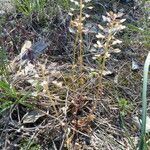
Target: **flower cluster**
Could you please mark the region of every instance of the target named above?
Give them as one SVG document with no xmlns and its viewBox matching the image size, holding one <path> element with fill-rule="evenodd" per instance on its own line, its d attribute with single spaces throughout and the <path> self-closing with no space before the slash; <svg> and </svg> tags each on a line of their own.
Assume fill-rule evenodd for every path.
<svg viewBox="0 0 150 150">
<path fill-rule="evenodd" d="M 96 36 L 97 40 L 97 43 L 93 46 L 99 49 L 103 49 L 102 50 L 105 54 L 106 55 L 109 57 L 110 55 L 110 53 L 116 53 L 120 52 L 120 49 L 116 48 L 113 47 L 116 46 L 118 44 L 122 43 L 122 41 L 116 38 L 115 35 L 122 30 L 125 29 L 125 26 L 121 24 L 127 19 L 121 19 L 121 18 L 123 15 L 123 13 L 120 13 L 116 14 L 112 12 L 111 12 L 108 13 L 107 11 L 106 16 L 102 16 L 103 20 L 106 24 L 106 25 L 104 28 L 103 26 L 99 24 L 98 26 L 100 31 Z M 100 54 L 92 58 L 96 59 L 102 55 Z"/>
<path fill-rule="evenodd" d="M 69 15 L 71 16 L 75 15 L 75 11 L 77 10 L 79 12 L 75 18 L 75 20 L 74 18 L 71 22 L 71 26 L 70 31 L 74 32 L 75 34 L 75 31 L 73 31 L 74 29 L 73 30 L 74 26 L 77 30 L 78 33 L 80 31 L 78 30 L 79 28 L 83 31 L 84 29 L 83 24 L 84 20 L 87 20 L 85 19 L 90 17 L 90 15 L 84 12 L 84 8 L 90 9 L 94 8 L 91 6 L 85 7 L 87 3 L 91 1 L 92 0 L 80 0 L 79 2 L 76 0 L 69 0 L 74 4 L 74 8 L 70 8 L 70 10 Z"/>
</svg>

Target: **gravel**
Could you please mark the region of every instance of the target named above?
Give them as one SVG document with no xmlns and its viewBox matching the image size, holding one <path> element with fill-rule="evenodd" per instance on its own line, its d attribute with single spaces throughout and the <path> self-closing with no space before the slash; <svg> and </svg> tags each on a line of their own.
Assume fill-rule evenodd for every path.
<svg viewBox="0 0 150 150">
<path fill-rule="evenodd" d="M 4 12 L 2 11 L 9 12 L 14 12 L 15 11 L 15 7 L 13 5 L 12 0 L 0 0 L 0 12 Z"/>
</svg>

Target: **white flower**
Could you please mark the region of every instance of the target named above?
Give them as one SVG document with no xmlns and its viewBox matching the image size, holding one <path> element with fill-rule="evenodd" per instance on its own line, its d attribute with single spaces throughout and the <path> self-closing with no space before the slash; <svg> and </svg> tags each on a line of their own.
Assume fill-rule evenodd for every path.
<svg viewBox="0 0 150 150">
<path fill-rule="evenodd" d="M 88 6 L 90 7 L 86 7 L 91 10 L 92 9 L 94 8 L 92 6 Z"/>
<path fill-rule="evenodd" d="M 40 85 L 44 87 L 44 86 L 48 84 L 47 81 L 44 80 Z"/>
<path fill-rule="evenodd" d="M 87 3 L 91 1 L 92 0 L 84 0 L 85 3 Z"/>
<path fill-rule="evenodd" d="M 101 38 L 102 39 L 106 37 L 100 33 L 99 32 L 96 36 L 97 38 Z"/>
<path fill-rule="evenodd" d="M 102 48 L 103 46 L 100 41 L 97 41 L 98 48 Z"/>
<path fill-rule="evenodd" d="M 112 45 L 121 44 L 123 42 L 121 40 L 115 39 L 117 40 L 113 41 Z"/>
<path fill-rule="evenodd" d="M 69 0 L 72 2 L 76 5 L 79 6 L 79 2 L 78 2 L 75 0 Z"/>
<path fill-rule="evenodd" d="M 85 17 L 88 18 L 91 16 L 87 14 L 86 15 L 85 13 Z"/>
<path fill-rule="evenodd" d="M 104 22 L 111 22 L 111 19 L 108 17 L 102 15 L 102 18 Z"/>
<path fill-rule="evenodd" d="M 63 84 L 62 82 L 59 82 L 55 80 L 56 81 L 52 81 L 53 84 L 58 87 L 61 88 Z"/>
</svg>

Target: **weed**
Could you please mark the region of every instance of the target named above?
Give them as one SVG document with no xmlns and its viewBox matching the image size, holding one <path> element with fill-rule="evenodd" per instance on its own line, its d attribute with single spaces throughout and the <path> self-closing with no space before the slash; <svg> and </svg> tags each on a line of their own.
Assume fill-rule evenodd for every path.
<svg viewBox="0 0 150 150">
<path fill-rule="evenodd" d="M 43 86 L 43 89 L 48 96 L 49 99 L 52 104 L 54 110 L 56 115 L 58 116 L 58 112 L 56 108 L 56 102 L 54 101 L 53 100 L 50 92 L 48 83 L 47 79 L 45 75 L 45 65 L 41 65 L 42 72 L 43 80 L 44 80 L 41 85 Z"/>
<path fill-rule="evenodd" d="M 129 101 L 125 100 L 127 99 L 121 98 L 118 103 L 119 103 L 120 113 L 123 117 L 127 115 L 129 111 L 130 112 L 132 108 L 132 105 L 127 102 Z"/>
<path fill-rule="evenodd" d="M 75 6 L 79 13 L 77 14 L 75 19 L 71 21 L 71 27 L 75 28 L 76 32 L 75 43 L 74 42 L 73 57 L 73 68 L 77 62 L 77 64 L 79 64 L 81 72 L 82 72 L 83 58 L 84 51 L 83 42 L 83 38 L 84 22 L 87 16 L 83 12 L 85 7 L 85 3 L 89 2 L 90 1 L 85 2 L 81 0 L 79 2 L 75 0 L 70 1 L 75 4 Z M 71 9 L 73 12 L 74 13 L 75 9 L 73 7 L 72 9 Z M 71 17 L 73 15 L 72 13 L 70 13 Z"/>
<path fill-rule="evenodd" d="M 0 81 L 0 94 L 1 92 L 0 100 L 1 104 L 0 109 L 0 113 L 1 113 L 9 108 L 13 105 L 15 106 L 16 104 L 20 104 L 19 103 L 28 107 L 31 107 L 32 109 L 32 106 L 26 103 L 26 99 L 30 96 L 30 92 L 24 93 L 23 92 L 23 96 L 21 93 L 16 92 L 16 90 L 6 81 Z"/>
<path fill-rule="evenodd" d="M 25 150 L 23 149 L 30 150 L 28 149 L 33 150 L 40 150 L 41 149 L 40 145 L 39 145 L 35 142 L 31 140 L 33 139 L 29 140 L 25 140 L 23 141 L 22 139 L 20 146 L 20 150 Z"/>
<path fill-rule="evenodd" d="M 70 0 L 58 0 L 58 5 L 62 6 L 63 9 L 65 9 L 69 10 L 70 6 Z"/>
<path fill-rule="evenodd" d="M 97 41 L 97 43 L 93 45 L 100 51 L 100 53 L 94 56 L 93 59 L 97 60 L 97 61 L 99 65 L 99 69 L 98 74 L 99 74 L 98 81 L 99 84 L 97 94 L 103 93 L 102 92 L 102 81 L 103 73 L 106 69 L 106 62 L 107 58 L 109 58 L 111 53 L 117 53 L 121 51 L 117 48 L 115 46 L 123 42 L 118 39 L 115 38 L 116 34 L 125 28 L 125 26 L 121 24 L 126 20 L 124 19 L 120 19 L 120 16 L 121 18 L 123 14 L 121 13 L 116 14 L 112 12 L 107 12 L 107 16 L 103 16 L 103 19 L 105 23 L 106 21 L 106 26 L 103 27 L 103 26 L 99 24 L 98 26 L 100 30 L 98 34 L 96 35 Z M 97 103 L 96 101 L 95 106 L 96 108 Z"/>
<path fill-rule="evenodd" d="M 23 14 L 28 16 L 32 14 L 33 13 L 37 13 L 39 16 L 41 18 L 45 16 L 45 10 L 46 0 L 25 0 L 23 1 L 19 0 L 13 0 L 16 7 L 18 11 L 22 12 Z"/>
</svg>

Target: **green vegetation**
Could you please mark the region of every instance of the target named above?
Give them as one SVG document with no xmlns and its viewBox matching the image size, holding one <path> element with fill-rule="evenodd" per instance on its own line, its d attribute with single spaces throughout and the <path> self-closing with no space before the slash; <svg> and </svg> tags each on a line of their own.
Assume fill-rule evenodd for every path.
<svg viewBox="0 0 150 150">
<path fill-rule="evenodd" d="M 150 66 L 150 51 L 145 62 L 143 74 L 143 85 L 142 100 L 142 123 L 141 134 L 140 149 L 141 149 L 145 150 L 146 148 L 146 139 L 145 141 L 146 135 L 146 125 L 147 109 L 147 94 L 148 78 L 148 74 Z"/>
<path fill-rule="evenodd" d="M 16 14 L 6 14 L 0 17 L 0 104 L 0 149 L 26 149 L 30 150 L 51 149 L 64 149 L 68 150 L 81 149 L 110 149 L 117 150 L 135 149 L 144 150 L 149 149 L 149 137 L 146 133 L 147 101 L 147 89 L 149 73 L 149 54 L 145 63 L 143 78 L 142 74 L 144 62 L 150 47 L 149 13 L 146 3 L 150 1 L 144 1 L 134 6 L 129 6 L 130 2 L 123 1 L 119 2 L 114 0 L 110 1 L 72 0 L 13 0 L 16 10 Z M 131 19 L 128 10 L 137 11 L 132 15 L 138 14 L 137 21 Z M 134 123 L 135 118 L 140 119 L 141 104 L 142 106 L 142 127 L 139 122 Z M 142 77 L 143 79 L 143 94 L 140 98 Z M 104 11 L 97 9 L 99 5 Z"/>
<path fill-rule="evenodd" d="M 45 8 L 44 10 L 46 4 L 46 0 L 23 0 L 25 1 L 18 0 L 14 0 L 14 3 L 18 11 L 19 11 L 26 15 L 31 15 L 33 13 L 37 13 L 41 15 L 42 16 L 44 16 L 45 12 Z"/>
<path fill-rule="evenodd" d="M 125 100 L 127 99 L 121 98 L 118 103 L 119 103 L 120 111 L 121 116 L 125 117 L 132 109 L 132 105 L 127 102 L 129 101 Z"/>
</svg>

